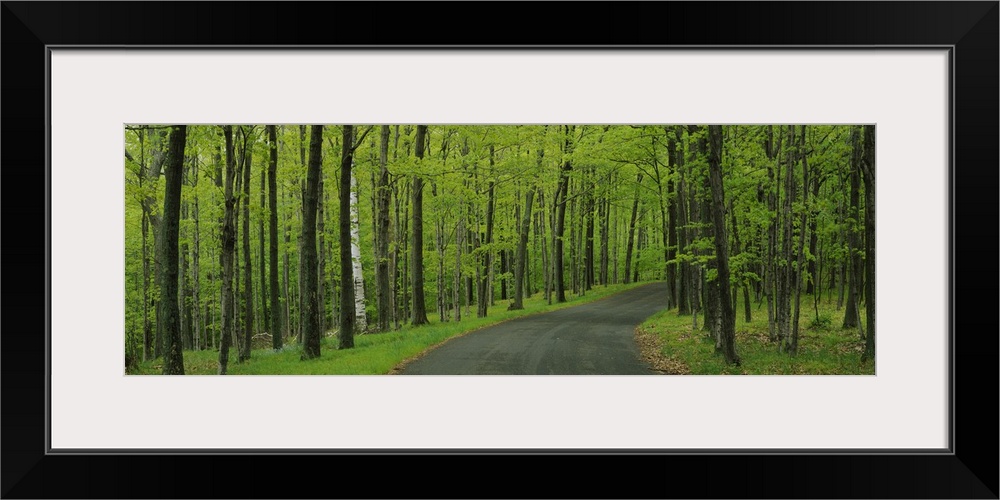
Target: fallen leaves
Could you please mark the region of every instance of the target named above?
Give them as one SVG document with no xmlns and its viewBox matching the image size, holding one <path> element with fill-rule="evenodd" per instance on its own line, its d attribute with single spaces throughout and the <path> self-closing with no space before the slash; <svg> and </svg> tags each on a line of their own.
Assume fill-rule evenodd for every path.
<svg viewBox="0 0 1000 500">
<path fill-rule="evenodd" d="M 673 357 L 667 356 L 662 353 L 662 342 L 657 334 L 646 329 L 642 328 L 635 328 L 635 339 L 640 351 L 641 356 L 646 363 L 650 366 L 652 370 L 663 374 L 678 375 L 689 374 L 690 370 L 687 364 Z"/>
</svg>

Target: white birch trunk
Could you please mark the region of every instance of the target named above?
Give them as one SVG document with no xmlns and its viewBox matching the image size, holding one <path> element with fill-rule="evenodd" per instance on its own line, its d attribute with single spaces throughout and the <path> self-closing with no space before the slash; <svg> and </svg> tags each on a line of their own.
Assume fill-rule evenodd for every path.
<svg viewBox="0 0 1000 500">
<path fill-rule="evenodd" d="M 355 329 L 359 332 L 365 332 L 367 329 L 365 303 L 364 283 L 361 260 L 361 253 L 359 243 L 359 219 L 357 189 L 356 179 L 352 171 L 351 180 L 350 197 L 351 239 L 351 255 L 352 261 L 355 292 Z"/>
</svg>

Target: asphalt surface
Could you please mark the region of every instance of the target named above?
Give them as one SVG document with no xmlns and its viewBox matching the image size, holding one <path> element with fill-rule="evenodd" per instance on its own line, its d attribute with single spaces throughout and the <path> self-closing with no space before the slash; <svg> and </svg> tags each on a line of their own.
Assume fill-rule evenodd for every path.
<svg viewBox="0 0 1000 500">
<path fill-rule="evenodd" d="M 586 304 L 512 320 L 452 339 L 407 365 L 400 373 L 408 375 L 626 375 L 653 374 L 648 365 L 642 361 L 633 337 L 635 327 L 647 318 L 664 307 L 666 302 L 666 282 L 645 285 Z"/>
</svg>

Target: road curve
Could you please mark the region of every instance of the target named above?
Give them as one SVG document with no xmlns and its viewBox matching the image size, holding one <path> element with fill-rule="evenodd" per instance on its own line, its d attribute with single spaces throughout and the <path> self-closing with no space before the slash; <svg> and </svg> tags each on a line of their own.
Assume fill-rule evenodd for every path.
<svg viewBox="0 0 1000 500">
<path fill-rule="evenodd" d="M 657 282 L 642 286 L 589 303 L 508 321 L 451 340 L 407 365 L 398 373 L 408 375 L 629 375 L 654 374 L 641 359 L 633 336 L 635 327 L 666 304 L 666 282 Z"/>
</svg>

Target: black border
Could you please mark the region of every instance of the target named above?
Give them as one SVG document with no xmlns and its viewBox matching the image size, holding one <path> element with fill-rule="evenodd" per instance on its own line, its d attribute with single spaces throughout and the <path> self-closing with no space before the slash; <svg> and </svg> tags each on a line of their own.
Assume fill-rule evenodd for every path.
<svg viewBox="0 0 1000 500">
<path fill-rule="evenodd" d="M 558 3 L 543 10 L 536 4 L 363 4 L 196 2 L 187 3 L 2 2 L 3 137 L 2 162 L 8 176 L 7 208 L 9 236 L 2 253 L 19 269 L 44 269 L 44 279 L 18 277 L 7 293 L 7 335 L 2 336 L 2 497 L 365 497 L 670 497 L 816 497 L 997 498 L 997 320 L 991 309 L 997 296 L 995 259 L 998 151 L 998 1 L 986 2 L 856 2 Z M 377 46 L 446 47 L 481 47 L 507 43 L 514 38 L 523 46 L 562 46 L 643 47 L 903 47 L 950 46 L 952 50 L 954 166 L 952 170 L 951 266 L 954 371 L 953 388 L 953 454 L 810 454 L 582 455 L 515 452 L 492 454 L 487 450 L 457 456 L 427 449 L 406 454 L 312 455 L 219 455 L 185 452 L 169 455 L 47 455 L 45 437 L 49 264 L 47 54 L 46 47 L 147 46 Z M 280 470 L 273 481 L 261 481 L 262 471 Z M 960 297 L 968 304 L 957 317 L 954 307 Z M 256 479 L 239 481 L 229 467 Z M 958 331 L 967 332 L 966 342 L 954 341 Z M 977 307 L 979 298 L 985 298 L 986 312 Z M 468 482 L 481 486 L 473 490 L 461 489 Z M 471 455 L 490 454 L 490 463 Z"/>
</svg>

